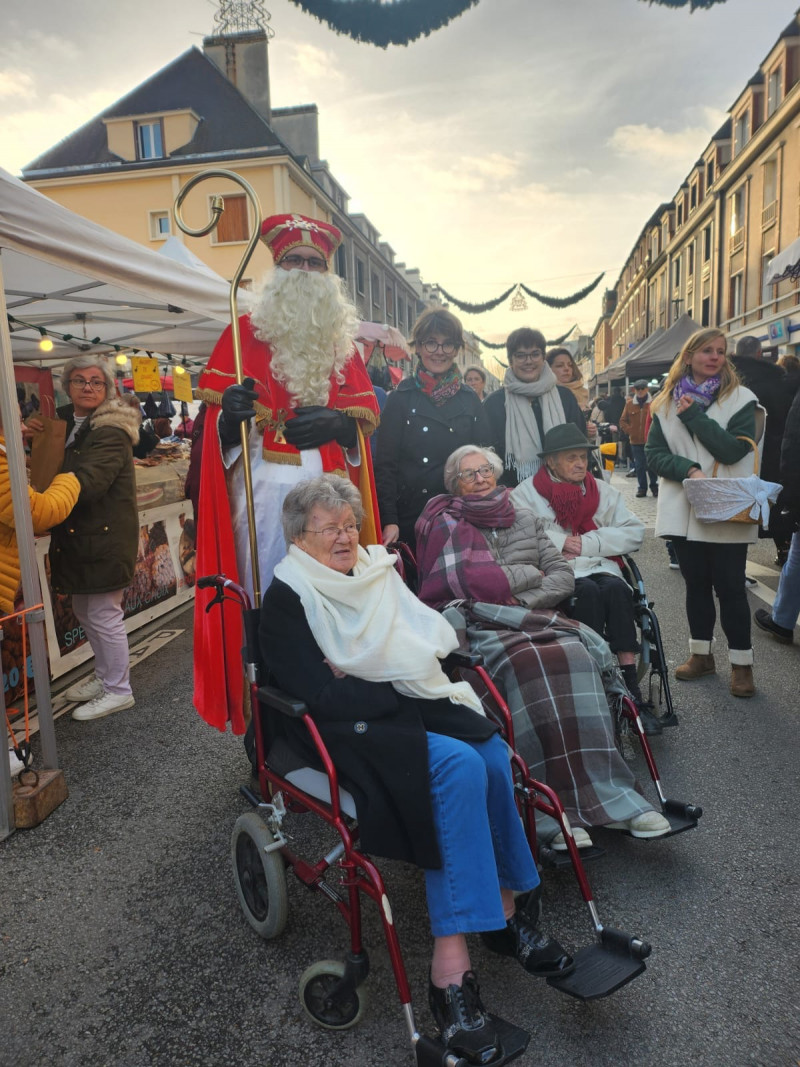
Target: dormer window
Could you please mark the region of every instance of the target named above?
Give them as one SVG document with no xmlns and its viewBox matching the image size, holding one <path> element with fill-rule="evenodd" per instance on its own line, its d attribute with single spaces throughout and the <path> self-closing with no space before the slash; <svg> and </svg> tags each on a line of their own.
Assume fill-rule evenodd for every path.
<svg viewBox="0 0 800 1067">
<path fill-rule="evenodd" d="M 770 73 L 768 78 L 767 101 L 767 115 L 770 116 L 776 111 L 781 101 L 781 97 L 782 67 L 779 67 Z"/>
<path fill-rule="evenodd" d="M 736 119 L 734 127 L 734 156 L 737 156 L 743 149 L 749 138 L 749 133 L 750 113 L 748 108 Z"/>
<path fill-rule="evenodd" d="M 149 122 L 135 122 L 137 158 L 141 160 L 159 159 L 164 157 L 162 119 Z"/>
</svg>

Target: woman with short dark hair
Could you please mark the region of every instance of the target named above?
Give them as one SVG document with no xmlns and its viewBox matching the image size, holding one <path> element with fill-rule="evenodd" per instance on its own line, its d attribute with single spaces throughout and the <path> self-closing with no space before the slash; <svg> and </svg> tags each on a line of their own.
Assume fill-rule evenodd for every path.
<svg viewBox="0 0 800 1067">
<path fill-rule="evenodd" d="M 445 460 L 454 448 L 471 441 L 488 442 L 489 431 L 480 400 L 473 390 L 462 383 L 456 360 L 464 345 L 461 323 L 451 312 L 441 308 L 428 308 L 414 324 L 411 340 L 418 358 L 414 375 L 403 380 L 387 398 L 382 414 L 375 466 L 375 478 L 385 545 L 400 540 L 415 548 L 414 525 L 428 500 L 444 490 L 443 469 Z"/>
</svg>

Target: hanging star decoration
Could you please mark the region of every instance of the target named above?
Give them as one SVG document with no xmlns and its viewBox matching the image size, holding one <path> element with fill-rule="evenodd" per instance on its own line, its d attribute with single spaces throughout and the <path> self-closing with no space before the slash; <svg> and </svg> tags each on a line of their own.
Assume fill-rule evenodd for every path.
<svg viewBox="0 0 800 1067">
<path fill-rule="evenodd" d="M 519 312 L 527 310 L 528 306 L 520 287 L 518 286 L 516 291 L 513 296 L 511 301 L 510 308 L 511 312 Z"/>
</svg>

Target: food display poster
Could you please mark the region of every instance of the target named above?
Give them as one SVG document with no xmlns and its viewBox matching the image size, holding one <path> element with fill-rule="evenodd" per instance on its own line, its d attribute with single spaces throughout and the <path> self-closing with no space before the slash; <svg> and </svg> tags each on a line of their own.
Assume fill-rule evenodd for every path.
<svg viewBox="0 0 800 1067">
<path fill-rule="evenodd" d="M 133 582 L 124 592 L 123 602 L 126 630 L 130 633 L 151 620 L 193 598 L 195 579 L 195 526 L 190 501 L 183 501 L 139 512 L 139 542 Z M 52 678 L 58 677 L 90 658 L 92 653 L 85 634 L 72 609 L 71 596 L 53 593 L 50 587 L 48 558 L 49 536 L 37 539 L 37 558 L 44 599 L 48 650 Z"/>
<path fill-rule="evenodd" d="M 135 392 L 160 392 L 162 388 L 158 360 L 152 358 L 132 356 L 131 361 L 133 383 Z"/>
<path fill-rule="evenodd" d="M 190 373 L 183 371 L 183 367 L 175 367 L 173 373 L 173 396 L 175 400 L 191 403 L 193 399 L 193 394 Z"/>
</svg>

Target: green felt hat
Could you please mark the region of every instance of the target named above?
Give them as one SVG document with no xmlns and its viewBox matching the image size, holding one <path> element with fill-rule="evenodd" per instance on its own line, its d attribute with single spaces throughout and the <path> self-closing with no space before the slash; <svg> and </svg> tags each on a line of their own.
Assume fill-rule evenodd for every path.
<svg viewBox="0 0 800 1067">
<path fill-rule="evenodd" d="M 584 434 L 572 423 L 567 423 L 552 428 L 545 434 L 542 451 L 537 454 L 541 458 L 551 454 L 577 448 L 591 449 L 591 445 Z"/>
</svg>

